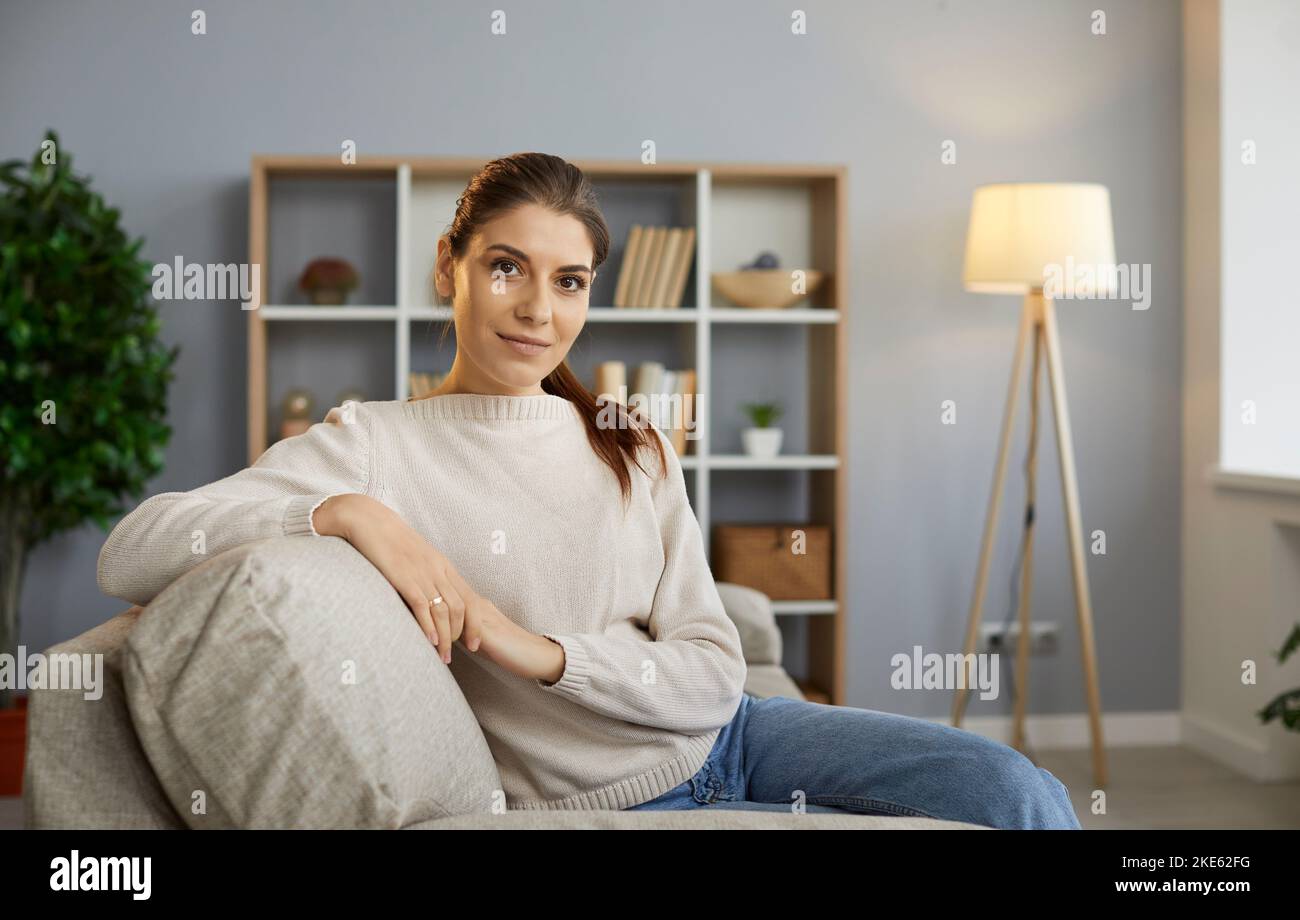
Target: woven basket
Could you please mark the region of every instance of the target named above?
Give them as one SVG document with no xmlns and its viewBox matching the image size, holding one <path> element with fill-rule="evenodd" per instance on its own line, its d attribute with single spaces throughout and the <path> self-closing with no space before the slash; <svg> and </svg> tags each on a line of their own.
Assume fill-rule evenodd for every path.
<svg viewBox="0 0 1300 920">
<path fill-rule="evenodd" d="M 774 600 L 796 600 L 827 599 L 831 598 L 831 548 L 830 529 L 824 524 L 715 524 L 712 533 L 711 558 L 715 579 L 755 588 Z M 804 532 L 803 553 L 794 552 L 796 530 Z"/>
</svg>

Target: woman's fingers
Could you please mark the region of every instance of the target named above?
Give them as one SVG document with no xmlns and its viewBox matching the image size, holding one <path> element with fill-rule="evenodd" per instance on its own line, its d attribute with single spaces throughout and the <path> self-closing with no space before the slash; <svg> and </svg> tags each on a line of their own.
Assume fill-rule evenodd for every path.
<svg viewBox="0 0 1300 920">
<path fill-rule="evenodd" d="M 450 663 L 452 643 L 460 636 L 463 627 L 465 612 L 465 605 L 458 591 L 453 588 L 448 580 L 444 578 L 431 589 L 430 607 L 434 621 L 438 628 L 439 643 L 439 653 L 445 663 Z"/>
<path fill-rule="evenodd" d="M 438 642 L 439 636 L 430 607 L 429 600 L 426 596 L 424 591 L 414 586 L 399 592 L 405 602 L 431 643 L 436 646 Z"/>
<path fill-rule="evenodd" d="M 469 586 L 454 568 L 449 567 L 448 576 L 451 580 L 460 594 L 466 600 L 465 619 L 461 638 L 466 648 L 473 652 L 477 652 L 482 640 L 482 620 L 475 612 L 475 606 L 478 596 Z"/>
<path fill-rule="evenodd" d="M 429 602 L 429 609 L 437 629 L 437 643 L 439 657 L 445 662 L 449 664 L 452 639 L 447 606 L 435 591 Z"/>
</svg>

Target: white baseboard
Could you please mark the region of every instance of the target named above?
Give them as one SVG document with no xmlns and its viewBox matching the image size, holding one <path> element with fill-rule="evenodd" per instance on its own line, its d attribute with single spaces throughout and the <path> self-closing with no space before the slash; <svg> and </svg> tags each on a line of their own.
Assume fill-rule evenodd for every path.
<svg viewBox="0 0 1300 920">
<path fill-rule="evenodd" d="M 1276 744 L 1270 744 L 1267 739 L 1242 733 L 1193 715 L 1183 715 L 1183 736 L 1188 746 L 1260 782 L 1292 781 L 1300 777 L 1300 739 L 1284 734 L 1279 737 Z"/>
<path fill-rule="evenodd" d="M 1177 710 L 1123 713 L 1104 713 L 1102 717 L 1102 734 L 1106 747 L 1128 746 L 1175 745 L 1183 742 L 1183 718 Z M 1075 749 L 1091 747 L 1089 716 L 1085 713 L 1054 715 L 1031 715 L 1026 717 L 1026 732 L 1033 747 L 1047 749 Z M 968 717 L 962 720 L 961 728 L 1006 744 L 1010 744 L 1014 720 L 1012 715 L 999 716 Z M 928 720 L 951 725 L 951 718 L 943 717 Z"/>
<path fill-rule="evenodd" d="M 1285 735 L 1275 744 L 1177 711 L 1104 714 L 1102 720 L 1103 739 L 1107 748 L 1182 744 L 1258 782 L 1293 781 L 1300 777 L 1300 739 Z M 1092 747 L 1087 713 L 1029 716 L 1025 721 L 1030 744 L 1037 749 L 1086 749 Z M 963 720 L 961 728 L 1010 745 L 1014 717 L 1008 716 L 969 717 Z M 952 724 L 949 717 L 927 719 L 942 724 Z"/>
</svg>

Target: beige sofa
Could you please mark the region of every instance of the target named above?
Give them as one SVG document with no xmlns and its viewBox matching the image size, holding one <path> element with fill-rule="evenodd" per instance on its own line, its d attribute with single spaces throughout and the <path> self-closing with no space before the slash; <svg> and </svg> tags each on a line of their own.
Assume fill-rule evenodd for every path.
<svg viewBox="0 0 1300 920">
<path fill-rule="evenodd" d="M 954 821 L 822 812 L 794 813 L 780 804 L 758 811 L 720 805 L 687 811 L 501 811 L 498 772 L 474 716 L 446 666 L 430 653 L 417 624 L 380 572 L 342 538 L 281 537 L 241 546 L 201 563 L 158 595 L 146 608 L 133 608 L 45 653 L 103 656 L 102 696 L 90 700 L 82 689 L 34 689 L 29 700 L 29 736 L 24 778 L 24 817 L 28 828 L 187 828 L 294 827 L 428 829 L 491 828 L 750 828 L 830 829 L 976 828 Z M 721 582 L 718 589 L 740 633 L 749 667 L 746 688 L 752 695 L 803 697 L 781 665 L 781 640 L 767 597 L 749 588 Z M 364 678 L 347 683 L 339 675 L 349 667 Z"/>
</svg>

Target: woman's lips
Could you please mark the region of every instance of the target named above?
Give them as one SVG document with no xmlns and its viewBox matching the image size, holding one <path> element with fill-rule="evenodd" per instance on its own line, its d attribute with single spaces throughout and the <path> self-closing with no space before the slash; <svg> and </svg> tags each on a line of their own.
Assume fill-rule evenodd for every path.
<svg viewBox="0 0 1300 920">
<path fill-rule="evenodd" d="M 510 347 L 518 353 L 530 356 L 534 356 L 539 354 L 549 347 L 549 344 L 536 344 L 524 342 L 499 333 L 496 334 Z"/>
</svg>

